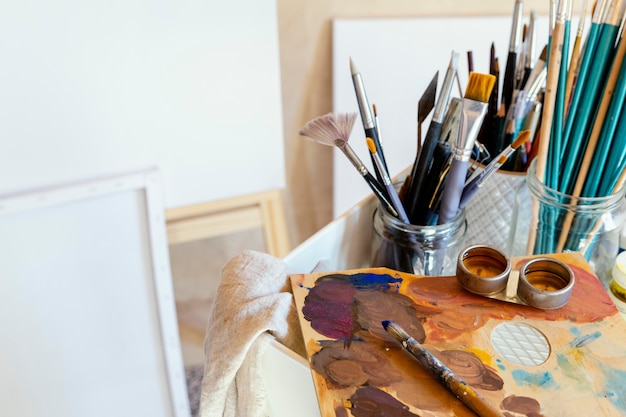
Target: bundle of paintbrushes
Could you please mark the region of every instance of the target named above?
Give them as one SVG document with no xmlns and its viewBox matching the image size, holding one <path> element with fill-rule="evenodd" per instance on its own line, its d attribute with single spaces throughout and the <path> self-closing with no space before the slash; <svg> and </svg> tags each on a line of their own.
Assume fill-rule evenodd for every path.
<svg viewBox="0 0 626 417">
<path fill-rule="evenodd" d="M 626 67 L 624 60 L 626 44 L 623 40 L 624 5 L 622 0 L 601 0 L 595 6 L 590 29 L 581 49 L 574 49 L 570 56 L 568 52 L 571 6 L 569 0 L 562 0 L 559 4 L 551 37 L 551 44 L 546 64 L 547 68 L 546 94 L 538 148 L 537 175 L 547 186 L 566 194 L 576 194 L 587 197 L 606 196 L 621 186 L 620 179 L 625 167 L 626 145 L 626 114 L 623 110 L 626 93 Z M 566 84 L 568 79 L 573 80 L 571 85 Z"/>
<path fill-rule="evenodd" d="M 570 35 L 572 0 L 550 0 L 550 31 L 547 45 L 536 55 L 537 26 L 535 13 L 531 11 L 527 25 L 523 19 L 523 0 L 515 0 L 509 46 L 504 75 L 501 80 L 499 62 L 492 43 L 488 73 L 475 72 L 472 53 L 468 52 L 469 78 L 463 96 L 453 97 L 453 85 L 460 84 L 457 72 L 459 55 L 453 51 L 439 94 L 437 72 L 418 103 L 417 126 L 417 152 L 409 174 L 398 190 L 392 184 L 384 155 L 376 110 L 368 101 L 362 77 L 351 59 L 350 68 L 360 114 L 371 160 L 372 174 L 347 145 L 355 115 L 328 114 L 309 123 L 302 131 L 302 135 L 342 150 L 368 183 L 388 214 L 403 223 L 424 227 L 451 224 L 488 178 L 499 169 L 525 171 L 536 155 L 537 175 L 544 184 L 562 193 L 589 197 L 608 195 L 622 187 L 626 165 L 626 119 L 623 110 L 626 93 L 626 70 L 623 62 L 625 46 L 622 40 L 623 0 L 600 0 L 593 8 L 593 18 L 589 31 L 584 30 L 588 9 L 584 2 L 576 34 Z M 406 266 L 422 254 L 418 250 L 400 257 L 395 249 L 382 248 L 381 259 L 397 259 Z M 432 111 L 432 117 L 427 130 L 422 126 Z M 552 252 L 551 247 L 542 247 L 541 253 Z M 388 235 L 390 241 L 400 236 Z M 420 245 L 413 237 L 409 242 Z"/>
<path fill-rule="evenodd" d="M 509 171 L 525 171 L 531 157 L 531 146 L 539 125 L 546 74 L 546 61 L 547 47 L 544 47 L 539 56 L 536 56 L 537 44 L 537 17 L 535 12 L 531 10 L 527 24 L 524 22 L 523 0 L 516 0 L 513 13 L 511 31 L 506 59 L 505 72 L 501 78 L 500 63 L 493 42 L 490 50 L 489 73 L 496 77 L 496 87 L 492 92 L 486 117 L 478 139 L 486 148 L 490 156 L 486 161 L 491 161 L 505 149 L 512 144 L 514 139 L 523 131 L 528 131 L 530 140 L 516 150 L 503 167 Z M 502 83 L 502 89 L 497 88 Z"/>
<path fill-rule="evenodd" d="M 454 53 L 444 81 L 443 90 L 435 104 L 429 105 L 423 101 L 419 105 L 429 107 L 427 115 L 434 106 L 435 112 L 423 143 L 419 146 L 412 171 L 399 192 L 391 181 L 380 141 L 380 132 L 366 96 L 363 81 L 353 62 L 351 62 L 351 70 L 374 176 L 348 144 L 348 140 L 356 115 L 330 113 L 312 120 L 302 128 L 301 135 L 322 144 L 338 147 L 364 178 L 379 200 L 383 209 L 402 224 L 423 226 L 446 225 L 452 222 L 461 210 L 461 199 L 466 180 L 470 172 L 469 165 L 495 80 L 491 74 L 472 73 L 469 78 L 464 98 L 451 97 L 452 86 L 456 75 L 455 61 L 458 57 Z M 412 235 L 406 236 L 385 236 L 390 244 L 382 245 L 375 263 L 409 272 L 414 272 L 413 266 L 416 258 L 424 257 L 424 251 L 418 238 Z M 435 248 L 445 248 L 446 241 L 434 242 Z M 429 273 L 436 274 L 441 273 L 441 267 L 434 266 Z M 436 77 L 429 88 L 436 89 Z M 442 265 L 437 259 L 433 265 Z M 401 235 L 403 230 L 395 229 Z M 392 243 L 402 241 L 398 246 Z"/>
<path fill-rule="evenodd" d="M 592 9 L 591 25 L 585 39 L 578 32 L 570 49 L 570 26 L 572 5 L 569 0 L 561 0 L 553 13 L 550 42 L 546 59 L 547 74 L 542 116 L 537 142 L 536 177 L 544 186 L 568 199 L 602 199 L 623 191 L 626 169 L 626 112 L 624 106 L 626 95 L 626 64 L 624 60 L 626 45 L 623 34 L 624 12 L 624 0 L 599 0 Z M 573 215 L 553 216 L 550 220 L 559 232 L 557 236 L 546 236 L 541 227 L 536 231 L 540 236 L 530 235 L 529 248 L 536 252 L 546 253 L 565 250 L 580 250 L 580 243 L 571 237 L 572 232 L 582 236 L 597 230 L 597 224 L 590 223 L 588 219 L 579 222 Z M 545 218 L 545 209 L 538 215 Z M 591 241 L 594 237 L 590 235 L 584 238 Z M 579 26 L 583 25 L 584 13 Z"/>
</svg>

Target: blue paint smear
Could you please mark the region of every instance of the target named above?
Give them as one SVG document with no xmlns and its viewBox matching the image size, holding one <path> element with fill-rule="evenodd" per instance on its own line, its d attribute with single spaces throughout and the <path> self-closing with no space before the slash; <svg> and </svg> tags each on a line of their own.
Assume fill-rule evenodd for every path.
<svg viewBox="0 0 626 417">
<path fill-rule="evenodd" d="M 349 276 L 349 282 L 359 290 L 388 290 L 394 287 L 398 291 L 403 278 L 396 278 L 386 274 L 362 273 L 358 273 Z"/>
<path fill-rule="evenodd" d="M 552 376 L 549 372 L 539 373 L 532 374 L 524 370 L 515 370 L 511 373 L 518 385 L 523 386 L 535 386 L 543 388 L 556 388 L 557 385 Z"/>
<path fill-rule="evenodd" d="M 587 335 L 581 336 L 578 337 L 571 342 L 571 346 L 575 348 L 581 348 L 594 341 L 601 337 L 601 333 L 598 331 L 595 332 Z"/>
<path fill-rule="evenodd" d="M 506 368 L 504 364 L 503 364 L 501 359 L 497 359 L 496 362 L 498 369 L 502 370 L 502 371 L 506 370 Z"/>
<path fill-rule="evenodd" d="M 581 332 L 580 334 L 580 329 L 576 328 L 577 327 L 572 327 L 571 329 L 570 327 L 570 332 L 575 336 L 577 337 L 580 336 Z"/>
<path fill-rule="evenodd" d="M 598 361 L 598 365 L 603 372 L 603 376 L 604 386 L 602 391 L 598 393 L 600 396 L 605 397 L 618 409 L 624 414 L 626 414 L 626 394 L 623 388 L 626 383 L 626 371 L 619 370 Z"/>
</svg>

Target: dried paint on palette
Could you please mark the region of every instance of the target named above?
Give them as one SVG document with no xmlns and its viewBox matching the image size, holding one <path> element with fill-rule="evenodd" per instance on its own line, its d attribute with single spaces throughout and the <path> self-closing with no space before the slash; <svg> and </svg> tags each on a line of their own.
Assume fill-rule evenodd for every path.
<svg viewBox="0 0 626 417">
<path fill-rule="evenodd" d="M 626 322 L 616 327 L 614 308 L 602 297 L 585 297 L 585 303 L 576 303 L 557 310 L 545 311 L 477 296 L 462 289 L 453 277 L 420 277 L 380 268 L 341 272 L 292 276 L 292 284 L 323 417 L 400 416 L 424 415 L 437 416 L 475 416 L 394 340 L 382 329 L 382 320 L 393 320 L 455 372 L 509 416 L 541 416 L 553 414 L 554 401 L 572 403 L 572 411 L 589 407 L 606 411 L 605 415 L 622 415 L 626 410 L 624 395 L 616 389 L 626 382 L 626 362 L 608 360 L 606 356 L 623 358 L 626 353 L 624 343 L 614 343 L 610 352 L 598 350 L 608 340 L 615 340 L 615 330 L 626 330 Z M 551 338 L 553 354 L 542 366 L 526 367 L 511 363 L 499 356 L 489 344 L 489 334 L 497 324 L 514 320 L 536 326 Z M 570 264 L 581 284 L 571 299 L 597 290 L 596 279 L 584 265 Z M 600 383 L 587 375 L 589 367 L 600 370 L 608 379 Z M 602 387 L 602 392 L 593 393 L 593 386 Z M 589 403 L 595 396 L 596 403 Z"/>
<path fill-rule="evenodd" d="M 399 292 L 403 279 L 392 275 L 368 274 L 349 275 L 335 274 L 320 277 L 305 298 L 302 313 L 316 331 L 330 339 L 318 341 L 320 348 L 311 358 L 312 368 L 325 379 L 328 387 L 334 390 L 342 390 L 354 387 L 368 387 L 371 395 L 365 401 L 362 390 L 357 390 L 347 402 L 354 416 L 379 415 L 406 415 L 407 405 L 418 409 L 440 411 L 459 400 L 438 385 L 436 378 L 416 364 L 382 327 L 381 322 L 391 317 L 422 344 L 426 337 L 422 323 L 433 315 L 421 308 L 409 297 Z M 437 350 L 431 347 L 433 354 L 474 387 L 494 391 L 502 389 L 503 382 L 495 370 L 485 364 L 472 352 L 456 349 Z M 396 393 L 393 401 L 389 401 L 373 406 L 379 397 L 387 399 L 390 394 L 383 394 L 387 388 Z M 456 407 L 458 415 L 474 415 L 459 403 Z M 364 402 L 371 409 L 373 414 L 363 413 Z M 425 395 L 414 395 L 418 391 Z"/>
</svg>

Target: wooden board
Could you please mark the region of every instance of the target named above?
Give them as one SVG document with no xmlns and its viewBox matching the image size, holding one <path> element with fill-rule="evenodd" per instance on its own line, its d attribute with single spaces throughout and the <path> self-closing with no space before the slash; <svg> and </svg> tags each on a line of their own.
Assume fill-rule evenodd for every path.
<svg viewBox="0 0 626 417">
<path fill-rule="evenodd" d="M 324 273 L 291 275 L 291 281 L 322 416 L 471 416 L 475 415 L 420 366 L 380 325 L 383 320 L 395 321 L 508 416 L 620 416 L 626 414 L 626 395 L 623 388 L 626 382 L 626 324 L 598 280 L 579 253 L 549 255 L 567 262 L 574 272 L 576 281 L 571 299 L 564 307 L 554 310 L 542 310 L 469 294 L 458 284 L 455 277 L 420 277 L 380 268 Z M 502 330 L 514 326 L 511 340 L 502 341 Z M 541 339 L 545 337 L 545 356 L 541 358 Z M 517 258 L 513 260 L 514 269 L 524 259 Z"/>
</svg>

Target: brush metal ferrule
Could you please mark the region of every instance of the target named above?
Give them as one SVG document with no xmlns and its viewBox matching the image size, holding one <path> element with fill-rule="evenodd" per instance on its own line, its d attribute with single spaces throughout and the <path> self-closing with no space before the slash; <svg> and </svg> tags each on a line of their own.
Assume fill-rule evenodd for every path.
<svg viewBox="0 0 626 417">
<path fill-rule="evenodd" d="M 521 43 L 523 23 L 523 0 L 517 0 L 514 7 L 512 27 L 510 38 L 509 52 L 519 52 Z"/>
<path fill-rule="evenodd" d="M 458 160 L 465 161 L 469 160 L 474 146 L 475 140 L 477 136 L 488 108 L 488 103 L 486 103 L 470 99 L 464 98 L 459 125 L 459 131 L 458 136 L 452 151 L 452 157 Z"/>
<path fill-rule="evenodd" d="M 528 35 L 528 52 L 525 56 L 525 68 L 533 68 L 536 51 L 536 33 L 537 29 L 536 24 L 536 11 L 531 11 L 529 22 Z"/>
<path fill-rule="evenodd" d="M 363 124 L 365 129 L 371 129 L 375 127 L 373 118 L 372 114 L 367 97 L 362 79 L 360 73 L 352 74 L 353 83 L 358 104 Z"/>
<path fill-rule="evenodd" d="M 459 54 L 453 51 L 452 56 L 443 81 L 441 94 L 434 108 L 432 120 L 441 123 L 444 119 L 450 98 L 454 80 L 457 70 L 457 63 Z"/>
<path fill-rule="evenodd" d="M 531 73 L 527 81 L 523 91 L 525 92 L 526 96 L 529 100 L 534 100 L 543 86 L 545 82 L 547 75 L 547 69 L 544 60 L 539 60 L 536 64 Z"/>
<path fill-rule="evenodd" d="M 570 4 L 569 0 L 562 0 L 559 2 L 559 6 L 557 10 L 556 19 L 555 23 L 558 24 L 563 24 L 568 18 L 568 13 L 570 10 Z"/>
<path fill-rule="evenodd" d="M 367 175 L 368 171 L 366 167 L 357 155 L 352 148 L 345 140 L 341 139 L 336 139 L 335 144 L 344 154 L 347 158 L 360 173 L 363 176 Z"/>
<path fill-rule="evenodd" d="M 550 36 L 552 33 L 554 28 L 558 5 L 556 0 L 550 0 L 549 7 L 549 26 L 548 26 Z"/>
</svg>

